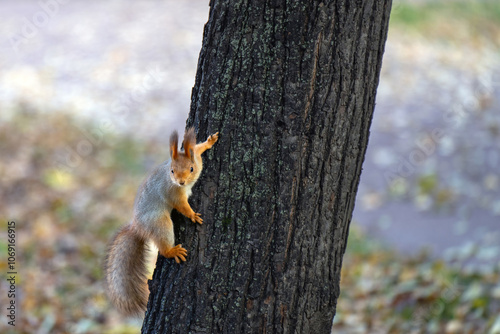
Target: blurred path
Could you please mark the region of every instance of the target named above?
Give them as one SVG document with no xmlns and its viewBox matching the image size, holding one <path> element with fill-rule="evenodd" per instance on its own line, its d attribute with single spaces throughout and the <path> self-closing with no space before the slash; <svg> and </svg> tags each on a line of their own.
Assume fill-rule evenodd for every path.
<svg viewBox="0 0 500 334">
<path fill-rule="evenodd" d="M 471 256 L 475 265 L 490 271 L 492 263 L 499 261 L 500 250 L 500 56 L 496 50 L 485 48 L 476 49 L 474 45 L 447 45 L 429 41 L 408 39 L 394 32 L 387 43 L 383 71 L 377 97 L 377 105 L 371 129 L 370 141 L 364 165 L 354 218 L 373 235 L 410 254 L 425 246 L 448 260 L 464 260 Z"/>
<path fill-rule="evenodd" d="M 63 4 L 53 1 L 39 1 L 52 4 L 44 7 L 37 1 L 20 1 L 0 2 L 0 29 L 3 37 L 0 41 L 0 107 L 4 118 L 20 102 L 26 102 L 36 110 L 42 112 L 64 111 L 95 121 L 97 126 L 121 132 L 133 133 L 138 138 L 163 138 L 175 127 L 183 130 L 190 103 L 191 86 L 193 86 L 204 23 L 208 16 L 208 2 L 196 0 L 186 1 L 166 1 L 152 0 L 128 2 L 120 1 L 94 1 L 70 0 Z"/>
<path fill-rule="evenodd" d="M 471 46 L 433 43 L 420 38 L 411 39 L 393 32 L 387 44 L 383 71 L 377 98 L 377 106 L 353 220 L 388 245 L 410 253 L 427 246 L 449 259 L 466 257 L 474 252 L 477 244 L 477 258 L 487 265 L 498 260 L 500 239 L 499 225 L 500 211 L 499 147 L 500 119 L 499 107 L 500 89 L 500 62 L 497 53 L 485 48 L 477 49 Z M 39 112 L 69 112 L 83 119 L 92 119 L 98 127 L 129 134 L 140 140 L 156 139 L 163 141 L 173 128 L 182 129 L 188 112 L 204 24 L 208 16 L 208 1 L 95 1 L 71 0 L 64 4 L 41 6 L 38 1 L 5 1 L 0 4 L 0 83 L 0 120 L 8 118 L 21 102 Z"/>
</svg>

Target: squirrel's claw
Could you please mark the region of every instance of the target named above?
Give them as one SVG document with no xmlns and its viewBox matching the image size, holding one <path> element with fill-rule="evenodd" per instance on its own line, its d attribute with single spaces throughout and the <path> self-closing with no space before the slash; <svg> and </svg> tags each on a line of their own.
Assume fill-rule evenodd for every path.
<svg viewBox="0 0 500 334">
<path fill-rule="evenodd" d="M 182 244 L 179 244 L 165 252 L 160 252 L 162 256 L 163 256 L 167 258 L 174 258 L 174 259 L 177 263 L 181 263 L 181 261 L 186 261 L 187 251 L 186 249 L 182 248 Z"/>
<path fill-rule="evenodd" d="M 196 223 L 203 224 L 203 219 L 201 218 L 201 214 L 199 213 L 195 213 L 193 217 L 191 218 L 192 222 Z"/>
<path fill-rule="evenodd" d="M 211 145 L 215 144 L 215 142 L 217 142 L 219 136 L 219 132 L 216 132 L 216 133 L 209 136 L 207 140 Z"/>
</svg>

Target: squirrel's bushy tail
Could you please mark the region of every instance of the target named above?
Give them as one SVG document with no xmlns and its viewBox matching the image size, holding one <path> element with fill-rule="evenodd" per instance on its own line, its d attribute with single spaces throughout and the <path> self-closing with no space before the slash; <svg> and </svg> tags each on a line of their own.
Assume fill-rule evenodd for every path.
<svg viewBox="0 0 500 334">
<path fill-rule="evenodd" d="M 111 301 L 120 312 L 126 315 L 141 315 L 146 310 L 148 297 L 149 293 L 147 285 L 147 268 L 146 264 L 148 251 L 147 244 L 145 240 L 131 230 L 132 226 L 129 224 L 121 228 L 112 240 L 109 246 L 104 265 L 106 286 L 107 293 Z"/>
</svg>

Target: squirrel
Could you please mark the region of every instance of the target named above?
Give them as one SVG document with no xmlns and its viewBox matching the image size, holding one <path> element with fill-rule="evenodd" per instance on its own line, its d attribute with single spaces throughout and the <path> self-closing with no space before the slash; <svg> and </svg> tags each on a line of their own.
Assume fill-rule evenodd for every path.
<svg viewBox="0 0 500 334">
<path fill-rule="evenodd" d="M 135 200 L 133 218 L 131 222 L 120 229 L 110 243 L 104 263 L 106 290 L 111 301 L 120 312 L 129 316 L 142 314 L 146 309 L 148 296 L 146 258 L 148 250 L 147 241 L 152 240 L 158 248 L 160 254 L 167 258 L 172 258 L 178 263 L 186 261 L 187 251 L 181 244 L 175 245 L 175 239 L 171 213 L 174 208 L 195 223 L 203 224 L 201 215 L 193 211 L 188 202 L 193 186 L 199 177 L 202 170 L 202 161 L 201 154 L 212 147 L 218 140 L 219 133 L 211 134 L 205 142 L 197 144 L 194 128 L 190 128 L 185 133 L 183 143 L 184 151 L 178 151 L 178 134 L 175 130 L 170 137 L 170 159 L 158 166 L 145 180 L 139 188 Z"/>
</svg>

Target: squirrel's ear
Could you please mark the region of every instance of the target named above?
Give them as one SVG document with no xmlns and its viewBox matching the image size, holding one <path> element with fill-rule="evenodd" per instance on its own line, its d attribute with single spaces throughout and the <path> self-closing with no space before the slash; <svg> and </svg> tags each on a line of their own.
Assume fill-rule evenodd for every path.
<svg viewBox="0 0 500 334">
<path fill-rule="evenodd" d="M 178 135 L 177 131 L 174 131 L 170 137 L 170 155 L 172 160 L 173 160 L 177 159 L 178 153 Z"/>
<path fill-rule="evenodd" d="M 194 153 L 194 147 L 196 144 L 196 137 L 193 126 L 185 132 L 183 143 L 184 151 L 186 156 L 193 161 L 194 160 L 194 156 L 193 151 Z"/>
</svg>

